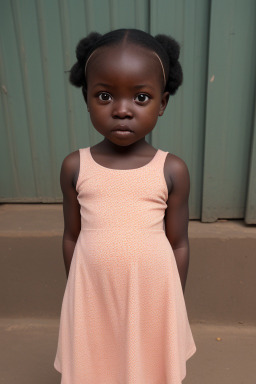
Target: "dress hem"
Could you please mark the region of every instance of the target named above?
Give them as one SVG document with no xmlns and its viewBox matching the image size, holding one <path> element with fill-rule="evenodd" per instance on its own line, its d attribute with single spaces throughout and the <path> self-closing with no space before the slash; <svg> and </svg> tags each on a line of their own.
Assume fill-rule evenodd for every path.
<svg viewBox="0 0 256 384">
<path fill-rule="evenodd" d="M 189 359 L 194 355 L 197 349 L 195 345 L 193 347 L 189 352 L 186 357 L 186 360 L 185 365 Z M 185 368 L 185 372 L 181 379 L 181 383 L 185 378 L 187 373 Z"/>
<path fill-rule="evenodd" d="M 197 349 L 195 345 L 189 352 L 186 357 L 186 361 L 185 363 L 194 355 Z M 61 375 L 62 373 L 59 363 L 55 362 L 54 361 L 54 366 L 55 370 L 57 370 Z M 182 378 L 181 381 L 183 381 L 185 379 L 186 375 L 186 370 L 185 373 Z"/>
<path fill-rule="evenodd" d="M 57 362 L 54 362 L 54 365 L 53 365 L 55 369 L 56 370 L 60 373 L 62 373 L 60 366 Z"/>
</svg>

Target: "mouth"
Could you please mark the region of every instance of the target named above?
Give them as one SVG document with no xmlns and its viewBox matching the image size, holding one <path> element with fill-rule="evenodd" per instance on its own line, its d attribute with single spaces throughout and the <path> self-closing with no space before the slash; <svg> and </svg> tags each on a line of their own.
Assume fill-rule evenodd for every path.
<svg viewBox="0 0 256 384">
<path fill-rule="evenodd" d="M 117 126 L 111 131 L 116 132 L 133 132 L 128 126 L 124 125 L 119 125 Z"/>
<path fill-rule="evenodd" d="M 112 134 L 117 137 L 120 138 L 126 138 L 131 136 L 135 133 L 134 132 L 127 128 L 121 128 L 113 130 L 112 129 Z"/>
</svg>

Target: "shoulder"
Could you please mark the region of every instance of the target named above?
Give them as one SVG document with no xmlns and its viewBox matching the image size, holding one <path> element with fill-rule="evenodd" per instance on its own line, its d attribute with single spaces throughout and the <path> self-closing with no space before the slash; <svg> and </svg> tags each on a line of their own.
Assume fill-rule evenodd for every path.
<svg viewBox="0 0 256 384">
<path fill-rule="evenodd" d="M 77 150 L 67 155 L 64 159 L 62 163 L 62 167 L 63 167 L 68 170 L 73 169 L 78 165 L 79 165 L 80 159 L 80 155 L 79 150 Z"/>
<path fill-rule="evenodd" d="M 65 157 L 62 163 L 61 170 L 61 184 L 66 183 L 66 182 L 71 183 L 72 183 L 74 187 L 76 184 L 80 166 L 80 154 L 79 150 L 76 150 Z"/>
<path fill-rule="evenodd" d="M 190 188 L 190 178 L 189 171 L 187 165 L 184 160 L 177 156 L 168 152 L 167 156 L 166 157 L 165 166 L 164 168 L 166 177 L 168 180 L 171 187 L 170 189 L 170 193 L 175 191 L 179 193 L 184 192 L 184 193 L 188 193 Z"/>
</svg>

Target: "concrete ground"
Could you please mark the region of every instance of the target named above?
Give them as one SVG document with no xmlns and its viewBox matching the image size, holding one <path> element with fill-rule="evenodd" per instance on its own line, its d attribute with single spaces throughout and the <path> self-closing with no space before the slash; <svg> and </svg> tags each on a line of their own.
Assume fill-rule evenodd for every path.
<svg viewBox="0 0 256 384">
<path fill-rule="evenodd" d="M 198 351 L 187 361 L 187 375 L 184 384 L 256 384 L 256 327 L 243 324 L 230 326 L 203 324 L 196 323 L 191 325 Z M 57 343 L 59 320 L 53 319 L 19 318 L 21 319 L 2 319 L 0 323 L 0 337 L 1 341 L 0 358 L 1 363 L 0 384 L 60 384 L 60 375 L 53 367 Z"/>
</svg>

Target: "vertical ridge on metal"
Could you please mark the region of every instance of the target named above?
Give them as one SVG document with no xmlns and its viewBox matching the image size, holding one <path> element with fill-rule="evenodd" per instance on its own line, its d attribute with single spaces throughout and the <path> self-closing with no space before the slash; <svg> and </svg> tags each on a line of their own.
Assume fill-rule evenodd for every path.
<svg viewBox="0 0 256 384">
<path fill-rule="evenodd" d="M 255 94 L 255 105 L 254 118 L 253 133 L 252 137 L 251 154 L 250 162 L 249 175 L 248 187 L 246 203 L 245 218 L 246 225 L 247 224 L 256 224 L 256 91 Z"/>
</svg>

